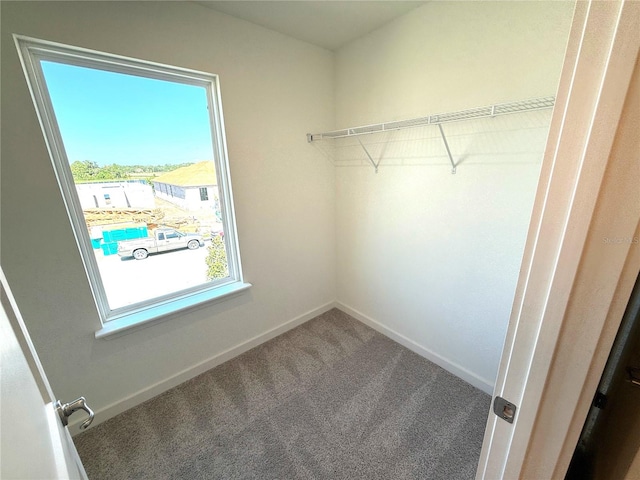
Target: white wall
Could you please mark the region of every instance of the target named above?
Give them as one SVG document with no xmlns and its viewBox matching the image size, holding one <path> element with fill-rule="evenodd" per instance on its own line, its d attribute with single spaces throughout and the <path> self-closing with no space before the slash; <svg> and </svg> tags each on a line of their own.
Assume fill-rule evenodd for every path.
<svg viewBox="0 0 640 480">
<path fill-rule="evenodd" d="M 507 326 L 550 117 L 547 111 L 445 125 L 455 159 L 462 162 L 452 176 L 436 126 L 363 138 L 375 159 L 383 157 L 379 173 L 366 166 L 365 157 L 351 141 L 339 141 L 334 156 L 337 167 L 337 299 L 347 310 L 488 392 L 492 390 Z M 497 103 L 555 94 L 574 5 L 569 2 L 432 2 L 338 51 L 336 59 L 336 128 L 403 119 Z"/>
<path fill-rule="evenodd" d="M 197 187 L 186 187 L 158 182 L 154 182 L 155 192 L 156 197 L 177 205 L 184 209 L 193 211 L 204 210 L 210 211 L 216 204 L 216 199 L 218 195 L 218 190 L 216 185 Z M 207 188 L 208 200 L 201 200 L 200 188 Z"/>
<path fill-rule="evenodd" d="M 335 298 L 335 169 L 305 142 L 306 130 L 323 130 L 334 126 L 333 57 L 329 52 L 212 11 L 191 2 L 1 2 L 2 93 L 2 197 L 2 264 L 53 387 L 61 399 L 69 400 L 83 394 L 103 418 L 177 383 L 240 350 L 234 348 L 272 329 L 286 328 L 329 306 Z M 221 87 L 241 252 L 246 280 L 254 285 L 248 293 L 214 306 L 207 306 L 117 338 L 94 340 L 99 320 L 12 39 L 13 33 L 219 74 Z"/>
<path fill-rule="evenodd" d="M 211 211 L 212 208 L 215 207 L 217 194 L 217 186 L 212 186 L 206 187 L 185 187 L 185 204 L 186 208 L 195 211 L 200 210 Z M 206 188 L 208 200 L 203 201 L 201 198 L 200 188 Z"/>
<path fill-rule="evenodd" d="M 446 126 L 455 157 L 464 160 L 452 176 L 434 131 L 423 128 L 389 136 L 385 142 L 369 146 L 375 155 L 385 154 L 379 174 L 364 166 L 352 147 L 338 148 L 335 169 L 319 149 L 306 144 L 305 133 L 446 111 L 555 93 L 571 17 L 572 3 L 431 2 L 334 54 L 188 2 L 2 2 L 2 180 L 2 262 L 55 392 L 66 400 L 85 394 L 103 418 L 173 385 L 261 340 L 325 309 L 337 298 L 350 311 L 404 342 L 485 390 L 491 389 L 501 350 L 536 183 L 548 113 Z M 10 34 L 15 33 L 216 73 L 220 76 L 241 251 L 246 280 L 254 284 L 249 293 L 219 305 L 205 307 L 121 337 L 97 341 L 93 336 L 100 323 Z"/>
<path fill-rule="evenodd" d="M 155 200 L 153 191 L 150 185 L 136 182 L 109 182 L 105 183 L 92 183 L 76 184 L 76 188 L 82 209 L 107 208 L 155 208 Z M 104 194 L 109 194 L 110 200 L 108 204 Z"/>
</svg>

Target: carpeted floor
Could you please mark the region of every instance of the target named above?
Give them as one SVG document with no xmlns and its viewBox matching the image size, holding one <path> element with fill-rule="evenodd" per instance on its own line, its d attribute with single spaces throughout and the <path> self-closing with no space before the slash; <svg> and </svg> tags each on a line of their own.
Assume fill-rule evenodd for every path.
<svg viewBox="0 0 640 480">
<path fill-rule="evenodd" d="M 74 439 L 90 479 L 267 479 L 271 480 L 320 479 L 436 479 L 461 480 L 474 478 L 490 401 L 489 396 L 340 311 L 334 309 L 175 388 L 87 431 Z"/>
</svg>

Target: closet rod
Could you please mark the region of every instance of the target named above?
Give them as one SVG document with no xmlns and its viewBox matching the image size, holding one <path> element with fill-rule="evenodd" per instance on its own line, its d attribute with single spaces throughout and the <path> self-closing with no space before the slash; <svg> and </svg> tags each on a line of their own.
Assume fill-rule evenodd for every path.
<svg viewBox="0 0 640 480">
<path fill-rule="evenodd" d="M 555 101 L 554 95 L 532 99 L 480 107 L 459 111 L 422 117 L 406 120 L 396 121 L 356 127 L 321 133 L 307 134 L 308 143 L 319 140 L 349 137 L 360 135 L 377 133 L 387 131 L 392 131 L 429 125 L 439 125 L 443 123 L 501 115 L 553 108 Z"/>
</svg>

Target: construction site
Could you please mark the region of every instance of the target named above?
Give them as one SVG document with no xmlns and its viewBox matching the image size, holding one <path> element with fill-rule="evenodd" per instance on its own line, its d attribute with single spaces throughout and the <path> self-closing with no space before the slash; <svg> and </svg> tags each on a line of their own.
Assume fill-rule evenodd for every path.
<svg viewBox="0 0 640 480">
<path fill-rule="evenodd" d="M 217 190 L 217 182 L 212 161 L 203 161 L 170 171 L 147 180 L 143 179 L 82 184 L 77 185 L 85 221 L 94 249 L 101 249 L 104 255 L 112 255 L 117 253 L 117 241 L 146 237 L 150 231 L 159 227 L 170 227 L 185 233 L 198 233 L 207 239 L 214 233 L 220 233 L 222 229 Z"/>
</svg>

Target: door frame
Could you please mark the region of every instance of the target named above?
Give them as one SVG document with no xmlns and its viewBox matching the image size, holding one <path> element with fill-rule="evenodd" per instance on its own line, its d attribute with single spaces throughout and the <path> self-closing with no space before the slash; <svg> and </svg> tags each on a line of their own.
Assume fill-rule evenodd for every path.
<svg viewBox="0 0 640 480">
<path fill-rule="evenodd" d="M 476 479 L 517 478 L 563 478 L 612 343 L 640 266 L 640 248 L 632 243 L 606 244 L 606 237 L 633 239 L 639 235 L 640 199 L 636 200 L 639 180 L 638 153 L 616 147 L 616 132 L 633 119 L 623 111 L 640 44 L 640 3 L 629 0 L 605 1 L 577 1 L 574 15 L 520 273 L 494 394 L 503 397 L 518 407 L 513 425 L 490 412 Z"/>
</svg>

